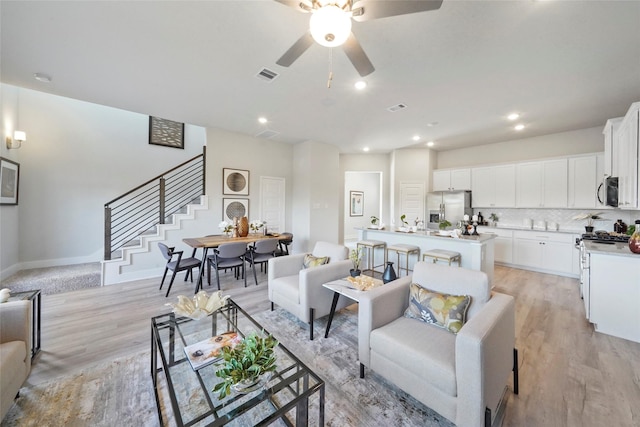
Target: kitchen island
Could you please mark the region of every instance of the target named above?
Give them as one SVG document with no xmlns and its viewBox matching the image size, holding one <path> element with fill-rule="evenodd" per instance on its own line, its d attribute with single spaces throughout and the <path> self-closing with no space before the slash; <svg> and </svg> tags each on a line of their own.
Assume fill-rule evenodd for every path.
<svg viewBox="0 0 640 427">
<path fill-rule="evenodd" d="M 411 233 L 388 230 L 382 230 L 367 228 L 357 228 L 360 240 L 378 240 L 387 242 L 387 246 L 395 244 L 409 244 L 419 246 L 421 252 L 420 261 L 425 250 L 440 249 L 459 252 L 461 256 L 461 266 L 466 268 L 483 271 L 488 275 L 490 283 L 493 279 L 494 267 L 494 240 L 496 236 L 492 234 L 481 234 L 477 236 L 462 236 L 455 238 L 448 236 L 440 236 L 436 230 L 409 232 Z M 375 264 L 382 264 L 382 253 L 378 252 Z"/>
<path fill-rule="evenodd" d="M 633 341 L 640 342 L 640 311 L 638 307 L 640 303 L 640 255 L 632 253 L 626 243 L 604 244 L 584 241 L 585 248 L 588 257 L 587 266 L 587 273 L 583 285 L 583 296 L 588 319 L 593 324 L 596 331 Z"/>
</svg>

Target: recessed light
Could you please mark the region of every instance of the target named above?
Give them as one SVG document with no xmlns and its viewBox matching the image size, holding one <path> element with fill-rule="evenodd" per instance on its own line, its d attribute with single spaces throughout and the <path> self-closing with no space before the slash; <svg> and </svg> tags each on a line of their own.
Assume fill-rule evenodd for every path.
<svg viewBox="0 0 640 427">
<path fill-rule="evenodd" d="M 435 121 L 437 122 L 433 122 L 427 123 L 427 127 L 433 127 L 439 124 L 439 122 Z"/>
<path fill-rule="evenodd" d="M 514 127 L 514 128 L 516 131 L 520 131 L 524 129 L 525 127 L 525 125 L 521 124 L 519 124 Z"/>
<path fill-rule="evenodd" d="M 415 135 L 412 137 L 413 141 L 418 141 L 420 140 L 420 136 L 419 135 Z"/>
<path fill-rule="evenodd" d="M 430 141 L 426 143 L 426 146 L 431 147 L 435 145 L 435 142 L 434 141 Z"/>
<path fill-rule="evenodd" d="M 359 81 L 354 84 L 356 85 L 354 85 L 357 90 L 362 90 L 366 88 L 367 87 L 367 83 L 364 81 Z"/>
<path fill-rule="evenodd" d="M 51 77 L 45 74 L 41 73 L 34 73 L 34 78 L 39 81 L 42 82 L 48 83 L 52 81 Z"/>
<path fill-rule="evenodd" d="M 267 118 L 263 117 L 259 117 L 261 118 L 258 118 L 259 123 L 264 124 L 266 124 L 268 122 Z"/>
<path fill-rule="evenodd" d="M 371 149 L 368 147 L 364 147 L 363 150 L 365 152 L 367 152 Z"/>
<path fill-rule="evenodd" d="M 512 113 L 508 115 L 507 118 L 512 121 L 517 119 L 521 116 L 517 113 Z"/>
</svg>

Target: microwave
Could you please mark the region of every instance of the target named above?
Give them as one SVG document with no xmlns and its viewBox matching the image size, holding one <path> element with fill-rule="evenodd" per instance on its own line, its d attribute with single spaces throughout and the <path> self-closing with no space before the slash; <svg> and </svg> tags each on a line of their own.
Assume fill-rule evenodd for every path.
<svg viewBox="0 0 640 427">
<path fill-rule="evenodd" d="M 607 206 L 618 207 L 618 177 L 606 177 L 604 183 L 605 195 L 604 193 L 605 199 L 605 203 Z"/>
</svg>

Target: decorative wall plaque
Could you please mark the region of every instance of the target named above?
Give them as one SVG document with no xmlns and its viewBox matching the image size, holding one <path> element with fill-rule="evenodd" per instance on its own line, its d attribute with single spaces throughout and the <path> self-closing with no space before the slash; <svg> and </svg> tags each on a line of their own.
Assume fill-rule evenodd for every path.
<svg viewBox="0 0 640 427">
<path fill-rule="evenodd" d="M 249 196 L 249 170 L 243 170 L 233 169 L 227 168 L 223 168 L 223 195 L 236 195 Z"/>
<path fill-rule="evenodd" d="M 151 144 L 183 149 L 184 149 L 184 123 L 178 122 L 151 116 L 149 118 L 149 143 Z"/>
</svg>

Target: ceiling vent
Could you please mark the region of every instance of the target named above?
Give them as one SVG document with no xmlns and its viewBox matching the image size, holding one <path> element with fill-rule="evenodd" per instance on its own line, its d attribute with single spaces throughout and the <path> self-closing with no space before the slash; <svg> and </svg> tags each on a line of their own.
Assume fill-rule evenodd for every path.
<svg viewBox="0 0 640 427">
<path fill-rule="evenodd" d="M 255 136 L 259 138 L 270 139 L 280 134 L 279 133 L 279 132 L 272 130 L 267 129 L 265 130 L 264 130 L 255 135 Z"/>
<path fill-rule="evenodd" d="M 273 81 L 273 80 L 279 76 L 279 74 L 274 71 L 267 69 L 268 68 L 264 68 L 255 76 L 261 80 L 269 82 Z"/>
<path fill-rule="evenodd" d="M 408 107 L 404 104 L 398 104 L 387 108 L 388 111 L 392 112 L 396 112 L 406 108 Z"/>
</svg>

